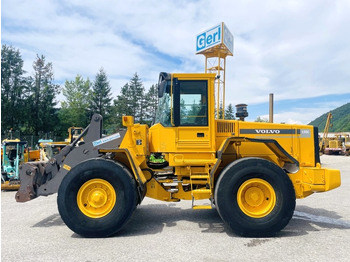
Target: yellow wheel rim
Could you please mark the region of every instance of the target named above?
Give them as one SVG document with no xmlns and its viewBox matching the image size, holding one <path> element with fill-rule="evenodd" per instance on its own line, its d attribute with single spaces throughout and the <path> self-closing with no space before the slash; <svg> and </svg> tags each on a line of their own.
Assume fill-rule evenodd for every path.
<svg viewBox="0 0 350 262">
<path fill-rule="evenodd" d="M 112 185 L 108 181 L 101 179 L 91 179 L 83 184 L 80 188 L 77 195 L 77 202 L 78 206 L 82 213 L 89 217 L 94 218 L 100 218 L 107 215 L 112 210 L 115 205 L 116 201 L 116 193 Z"/>
<path fill-rule="evenodd" d="M 267 215 L 272 211 L 275 206 L 276 202 L 276 195 L 274 190 L 272 186 L 266 181 L 262 179 L 257 178 L 253 178 L 246 181 L 239 187 L 237 195 L 237 201 L 240 208 L 245 214 L 251 217 L 256 218 L 261 218 Z"/>
</svg>

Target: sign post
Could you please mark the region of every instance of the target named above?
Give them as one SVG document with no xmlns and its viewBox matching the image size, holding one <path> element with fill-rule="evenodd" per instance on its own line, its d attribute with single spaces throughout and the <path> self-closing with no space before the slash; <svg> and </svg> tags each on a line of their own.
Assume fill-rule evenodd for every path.
<svg viewBox="0 0 350 262">
<path fill-rule="evenodd" d="M 233 36 L 224 23 L 223 22 L 211 28 L 200 33 L 196 37 L 196 54 L 203 54 L 205 57 L 205 73 L 217 73 L 217 80 L 215 81 L 216 95 L 216 119 L 224 119 L 225 105 L 225 78 L 226 56 L 233 56 Z"/>
</svg>

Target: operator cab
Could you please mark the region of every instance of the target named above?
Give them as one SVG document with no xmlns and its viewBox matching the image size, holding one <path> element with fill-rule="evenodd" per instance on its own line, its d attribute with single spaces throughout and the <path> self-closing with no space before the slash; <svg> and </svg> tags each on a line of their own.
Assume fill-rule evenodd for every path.
<svg viewBox="0 0 350 262">
<path fill-rule="evenodd" d="M 177 73 L 173 74 L 165 73 L 160 73 L 158 85 L 158 93 L 159 101 L 156 116 L 155 123 L 150 129 L 150 152 L 154 153 L 158 153 L 176 152 L 176 158 L 186 158 L 185 153 L 212 152 L 215 147 L 215 135 L 214 92 L 214 86 L 215 74 L 195 73 L 191 74 Z"/>
<path fill-rule="evenodd" d="M 184 80 L 174 77 L 170 74 L 166 73 L 160 73 L 158 88 L 159 103 L 156 115 L 156 119 L 155 123 L 159 123 L 165 127 L 190 126 L 208 126 L 208 80 L 195 79 L 191 80 Z"/>
</svg>

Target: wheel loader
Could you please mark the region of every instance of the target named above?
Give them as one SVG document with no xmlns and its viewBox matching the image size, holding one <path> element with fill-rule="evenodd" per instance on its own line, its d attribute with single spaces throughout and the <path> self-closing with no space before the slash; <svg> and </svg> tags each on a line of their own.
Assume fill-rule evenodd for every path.
<svg viewBox="0 0 350 262">
<path fill-rule="evenodd" d="M 216 208 L 224 223 L 236 234 L 242 236 L 272 236 L 284 228 L 292 218 L 296 203 L 296 198 L 304 198 L 314 193 L 327 191 L 339 187 L 341 182 L 340 171 L 321 167 L 319 153 L 317 128 L 307 125 L 297 125 L 251 122 L 240 120 L 215 119 L 215 74 L 205 73 L 160 73 L 158 88 L 159 103 L 155 124 L 151 126 L 135 123 L 133 116 L 122 116 L 125 129 L 107 137 L 102 137 L 102 116 L 94 114 L 89 125 L 78 138 L 64 148 L 54 157 L 47 162 L 33 162 L 22 165 L 20 172 L 21 186 L 15 197 L 19 203 L 56 193 L 59 213 L 67 226 L 76 233 L 85 237 L 104 237 L 115 235 L 128 221 L 136 208 L 145 197 L 171 202 L 188 200 L 193 209 L 207 209 Z M 84 136 L 84 144 L 76 144 Z"/>
</svg>

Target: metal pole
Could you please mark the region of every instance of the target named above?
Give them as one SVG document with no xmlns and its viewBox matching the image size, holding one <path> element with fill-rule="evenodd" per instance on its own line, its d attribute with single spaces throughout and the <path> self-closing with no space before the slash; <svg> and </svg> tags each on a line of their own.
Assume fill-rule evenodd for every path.
<svg viewBox="0 0 350 262">
<path fill-rule="evenodd" d="M 218 66 L 217 70 L 219 78 L 218 76 L 217 80 L 217 119 L 220 119 L 220 52 L 218 52 Z"/>
<path fill-rule="evenodd" d="M 273 102 L 274 104 L 273 97 L 273 93 L 270 93 L 269 96 L 269 122 L 272 123 L 273 123 Z"/>
<path fill-rule="evenodd" d="M 205 58 L 205 73 L 209 73 L 207 71 L 207 66 L 208 60 L 207 62 L 208 59 L 206 55 Z"/>
</svg>

